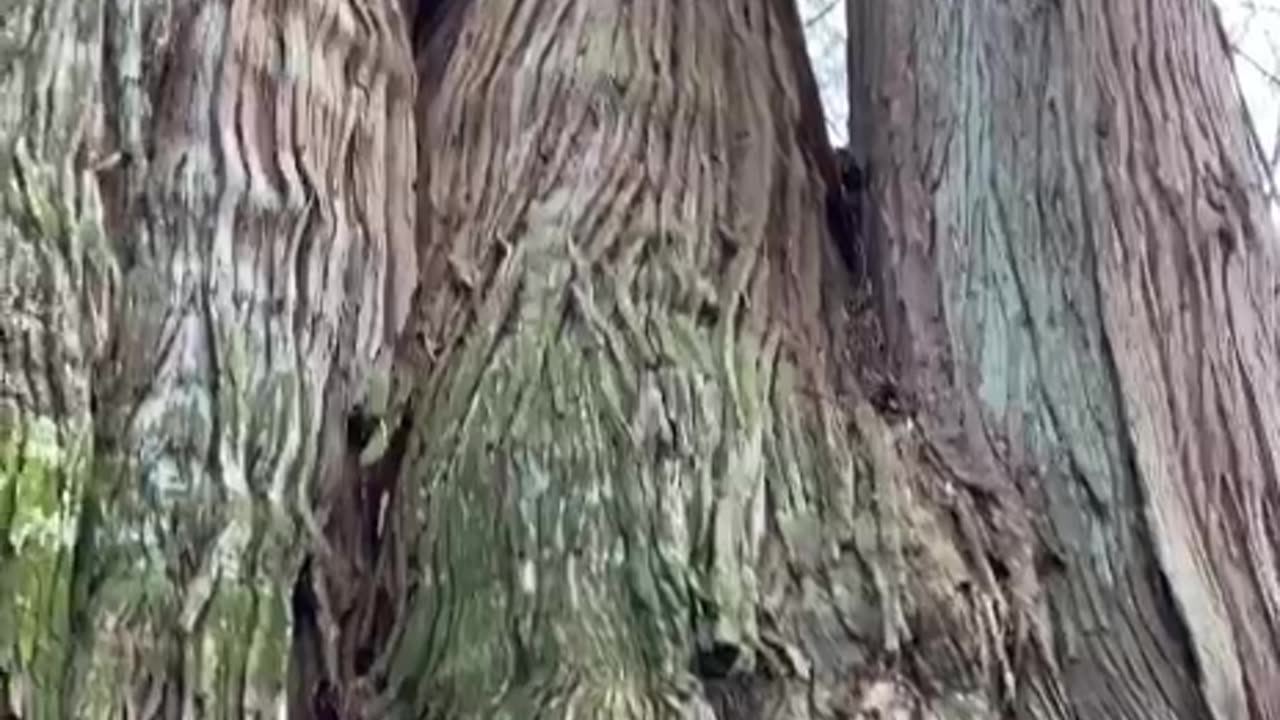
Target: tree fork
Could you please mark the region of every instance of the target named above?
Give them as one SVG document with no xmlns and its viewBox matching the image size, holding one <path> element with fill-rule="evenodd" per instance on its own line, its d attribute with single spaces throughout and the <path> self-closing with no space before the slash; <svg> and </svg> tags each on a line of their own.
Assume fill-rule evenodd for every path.
<svg viewBox="0 0 1280 720">
<path fill-rule="evenodd" d="M 854 182 L 845 183 L 826 141 L 792 3 L 592 0 L 97 2 L 10 0 L 0 32 L 0 241 L 0 579 L 0 706 L 23 717 L 304 717 L 938 717 L 1267 717 L 1276 713 L 1274 542 L 1277 431 L 1276 247 L 1247 167 L 1239 107 L 1206 3 L 970 2 L 936 8 L 878 1 L 851 5 Z M 853 192 L 860 235 L 849 245 L 842 193 Z"/>
<path fill-rule="evenodd" d="M 876 327 L 857 306 L 858 293 L 830 225 L 841 179 L 823 130 L 794 8 L 787 3 L 755 0 L 731 5 L 665 2 L 451 3 L 436 11 L 419 55 L 421 284 L 401 355 L 419 376 L 406 451 L 371 584 L 411 599 L 367 673 L 334 684 L 354 690 L 337 704 L 364 716 L 820 717 L 881 709 L 886 688 L 921 686 L 910 701 L 994 715 L 1000 688 L 1012 686 L 1006 626 L 1013 615 L 987 563 L 972 501 L 944 493 L 940 475 L 914 461 L 923 446 L 909 421 L 890 426 L 863 400 L 854 372 L 877 353 Z"/>
</svg>

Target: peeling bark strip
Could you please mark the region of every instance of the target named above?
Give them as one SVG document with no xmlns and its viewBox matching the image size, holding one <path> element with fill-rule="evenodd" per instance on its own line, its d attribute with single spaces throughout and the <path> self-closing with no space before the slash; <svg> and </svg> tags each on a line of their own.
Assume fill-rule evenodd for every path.
<svg viewBox="0 0 1280 720">
<path fill-rule="evenodd" d="M 4 91 L 0 160 L 6 195 L 0 224 L 0 548 L 0 708 L 25 718 L 110 717 L 145 718 L 275 716 L 283 702 L 290 621 L 289 590 L 303 552 L 317 539 L 342 455 L 343 416 L 351 405 L 368 402 L 366 380 L 387 373 L 388 347 L 404 320 L 413 283 L 413 69 L 398 4 L 333 0 L 124 2 L 7 2 L 0 30 L 0 78 Z"/>
<path fill-rule="evenodd" d="M 950 451 L 959 470 L 984 478 L 1013 516 L 1030 512 L 1037 534 L 1059 550 L 1065 567 L 1041 575 L 1049 592 L 1039 606 L 1052 665 L 1021 675 L 1018 716 L 1045 718 L 1267 718 L 1280 716 L 1280 601 L 1275 524 L 1280 516 L 1280 279 L 1277 248 L 1247 155 L 1241 110 L 1210 2 L 1021 2 L 905 3 L 880 0 L 851 5 L 852 136 L 870 179 L 871 227 L 891 345 L 921 400 L 924 430 Z M 1005 557 L 1015 573 L 1029 571 L 1020 559 Z"/>
</svg>

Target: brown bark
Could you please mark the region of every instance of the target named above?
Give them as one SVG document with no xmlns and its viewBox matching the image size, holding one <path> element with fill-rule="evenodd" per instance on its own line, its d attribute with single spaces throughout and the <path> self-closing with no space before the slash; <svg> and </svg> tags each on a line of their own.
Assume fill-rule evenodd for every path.
<svg viewBox="0 0 1280 720">
<path fill-rule="evenodd" d="M 918 405 L 920 426 L 951 474 L 990 499 L 991 549 L 1008 575 L 1001 591 L 1041 650 L 1035 666 L 1017 668 L 1016 712 L 1025 717 L 1275 717 L 1280 711 L 1275 518 L 1279 500 L 1276 458 L 1280 443 L 1280 360 L 1277 246 L 1248 152 L 1226 47 L 1208 2 L 1103 3 L 1059 2 L 924 4 L 873 2 L 851 5 L 852 135 L 857 159 L 868 178 L 866 224 L 891 351 Z"/>
<path fill-rule="evenodd" d="M 28 717 L 290 717 L 976 718 L 1260 718 L 1278 715 L 1274 531 L 1280 403 L 1276 244 L 1250 174 L 1229 68 L 1206 3 L 995 2 L 851 4 L 854 148 L 842 175 L 827 145 L 791 1 L 569 0 L 111 2 L 12 0 L 0 30 L 0 171 L 0 580 L 0 709 Z"/>
<path fill-rule="evenodd" d="M 5 55 L 5 182 L 18 181 L 5 209 L 0 330 L 0 572 L 6 579 L 0 673 L 0 705 L 23 718 L 110 717 L 265 717 L 283 704 L 292 581 L 306 551 L 331 561 L 322 525 L 344 457 L 346 415 L 389 362 L 388 344 L 403 322 L 413 281 L 412 63 L 398 6 L 381 2 L 20 2 L 5 4 L 3 30 L 19 50 Z"/>
<path fill-rule="evenodd" d="M 409 599 L 367 681 L 386 688 L 366 712 L 447 717 L 570 715 L 593 717 L 707 716 L 711 711 L 694 671 L 720 675 L 778 663 L 757 656 L 786 652 L 783 638 L 769 649 L 761 604 L 787 587 L 785 556 L 836 547 L 850 532 L 855 471 L 840 416 L 812 399 L 831 387 L 828 317 L 847 283 L 827 227 L 828 181 L 835 176 L 793 6 L 768 0 L 732 4 L 575 0 L 535 4 L 509 1 L 453 3 L 433 18 L 420 63 L 423 174 L 419 203 L 422 285 L 405 354 L 420 376 L 403 468 L 383 543 L 384 561 L 386 596 Z M 773 699 L 807 706 L 798 682 Z"/>
</svg>

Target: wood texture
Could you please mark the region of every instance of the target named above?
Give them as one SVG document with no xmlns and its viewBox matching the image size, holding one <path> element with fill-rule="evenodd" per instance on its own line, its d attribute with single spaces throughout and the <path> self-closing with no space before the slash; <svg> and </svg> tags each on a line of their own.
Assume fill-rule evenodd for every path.
<svg viewBox="0 0 1280 720">
<path fill-rule="evenodd" d="M 0 662 L 5 704 L 21 717 L 265 717 L 282 707 L 290 637 L 292 580 L 308 549 L 324 561 L 335 556 L 322 540 L 325 511 L 346 450 L 344 417 L 389 363 L 388 344 L 404 321 L 413 282 L 413 72 L 405 27 L 396 5 L 346 1 L 81 3 L 7 2 L 3 32 L 18 51 L 6 53 L 3 151 L 10 193 L 4 227 L 0 405 L 3 409 L 0 533 L 7 613 Z M 50 536 L 36 534 L 35 523 L 51 523 Z"/>
<path fill-rule="evenodd" d="M 694 671 L 702 662 L 748 673 L 766 647 L 760 612 L 784 580 L 783 538 L 831 549 L 851 522 L 854 466 L 838 413 L 822 410 L 811 394 L 829 386 L 830 347 L 823 288 L 846 282 L 827 225 L 827 181 L 833 171 L 794 8 L 780 2 L 701 3 L 564 0 L 543 3 L 457 2 L 437 16 L 420 58 L 423 174 L 419 205 L 423 292 L 413 318 L 417 360 L 425 366 L 388 544 L 407 544 L 408 575 L 384 581 L 412 599 L 385 656 L 388 707 L 407 716 L 705 717 L 712 711 Z"/>
<path fill-rule="evenodd" d="M 1026 717 L 1191 718 L 1265 718 L 1280 714 L 1275 515 L 1280 499 L 1276 460 L 1280 444 L 1280 286 L 1276 241 L 1249 158 L 1244 123 L 1224 41 L 1209 2 L 1098 3 L 1063 1 L 936 5 L 871 2 L 850 6 L 855 151 L 868 179 L 868 225 L 891 349 L 918 404 L 924 432 L 947 450 L 955 473 L 977 479 L 996 502 L 988 522 L 1017 530 L 992 544 L 1007 573 L 1003 593 L 1041 639 L 1040 670 L 1018 669 L 1017 712 Z M 1021 551 L 1030 544 L 1053 563 Z"/>
<path fill-rule="evenodd" d="M 853 146 L 841 166 L 827 144 L 794 4 L 785 0 L 271 0 L 0 0 L 0 713 L 29 718 L 765 718 L 1266 718 L 1280 715 L 1275 522 L 1280 421 L 1280 257 L 1247 160 L 1239 102 L 1208 1 L 1103 4 L 1084 0 L 850 3 Z"/>
</svg>

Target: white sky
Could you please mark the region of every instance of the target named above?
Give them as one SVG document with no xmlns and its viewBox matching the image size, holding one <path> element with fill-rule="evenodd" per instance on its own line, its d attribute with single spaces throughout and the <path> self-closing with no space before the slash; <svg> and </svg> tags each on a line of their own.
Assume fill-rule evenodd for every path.
<svg viewBox="0 0 1280 720">
<path fill-rule="evenodd" d="M 1217 0 L 1229 38 L 1236 50 L 1235 64 L 1242 93 L 1246 101 L 1273 179 L 1280 164 L 1280 0 Z"/>
<path fill-rule="evenodd" d="M 843 145 L 847 132 L 848 101 L 846 89 L 846 65 L 845 38 L 847 33 L 845 15 L 846 0 L 799 0 L 802 21 L 804 22 L 809 52 L 822 97 L 829 132 L 837 145 Z"/>
</svg>

